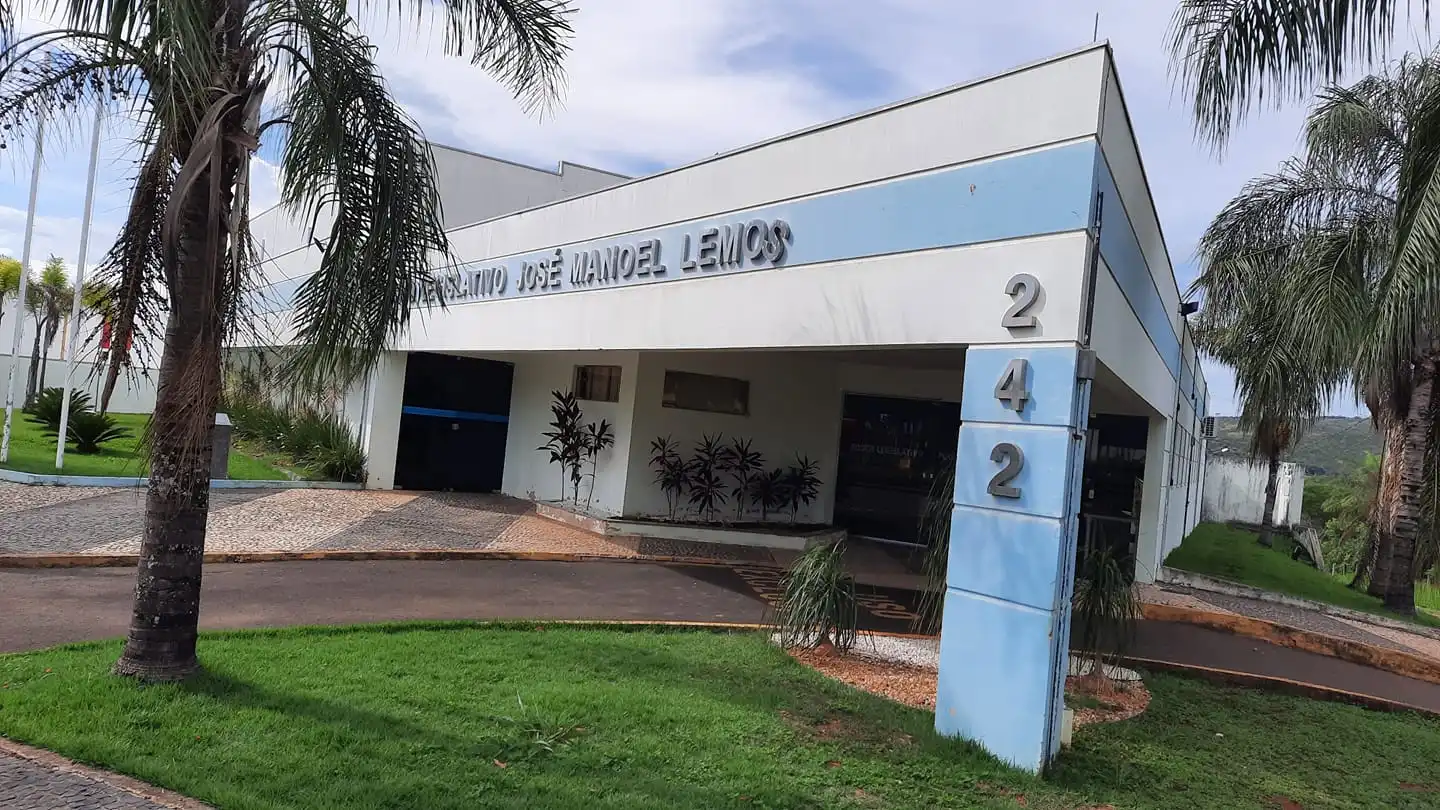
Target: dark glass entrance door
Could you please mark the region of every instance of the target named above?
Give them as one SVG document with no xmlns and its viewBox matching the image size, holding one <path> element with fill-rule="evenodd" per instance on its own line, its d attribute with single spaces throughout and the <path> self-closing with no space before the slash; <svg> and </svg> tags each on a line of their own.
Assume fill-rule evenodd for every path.
<svg viewBox="0 0 1440 810">
<path fill-rule="evenodd" d="M 908 544 L 920 544 L 919 523 L 940 471 L 954 466 L 961 406 L 957 403 L 848 394 L 844 400 L 834 521 L 855 535 Z"/>
<path fill-rule="evenodd" d="M 440 354 L 412 353 L 408 358 L 396 464 L 396 486 L 407 489 L 476 492 L 499 491 L 502 482 L 514 365 L 502 362 Z"/>
</svg>

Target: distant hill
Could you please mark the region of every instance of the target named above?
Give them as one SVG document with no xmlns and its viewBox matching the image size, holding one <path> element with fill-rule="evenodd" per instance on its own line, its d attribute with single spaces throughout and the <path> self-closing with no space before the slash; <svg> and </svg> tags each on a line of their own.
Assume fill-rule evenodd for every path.
<svg viewBox="0 0 1440 810">
<path fill-rule="evenodd" d="M 1344 474 L 1354 469 L 1367 453 L 1379 454 L 1382 440 L 1367 418 L 1328 417 L 1319 420 L 1306 431 L 1298 446 L 1285 456 L 1284 460 L 1303 464 L 1309 474 Z M 1249 451 L 1249 437 L 1238 428 L 1238 419 L 1234 417 L 1216 417 L 1216 439 L 1210 442 L 1210 453 L 1245 457 Z"/>
</svg>

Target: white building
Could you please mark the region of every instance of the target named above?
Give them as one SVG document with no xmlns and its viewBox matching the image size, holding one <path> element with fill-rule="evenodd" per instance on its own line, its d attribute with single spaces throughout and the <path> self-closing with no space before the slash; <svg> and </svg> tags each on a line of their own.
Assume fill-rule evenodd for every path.
<svg viewBox="0 0 1440 810">
<path fill-rule="evenodd" d="M 633 180 L 566 164 L 558 174 L 437 150 L 452 241 L 463 263 L 452 275 L 449 307 L 429 310 L 346 400 L 368 450 L 370 487 L 485 489 L 544 500 L 559 498 L 562 474 L 543 451 L 553 390 L 577 392 L 586 418 L 611 422 L 616 444 L 597 458 L 592 508 L 612 515 L 658 515 L 668 510 L 649 464 L 653 439 L 670 436 L 687 452 L 706 435 L 750 440 L 771 467 L 805 456 L 818 466 L 819 494 L 798 517 L 880 540 L 915 541 L 914 527 L 935 475 L 954 470 L 954 512 L 937 725 L 976 738 L 1013 763 L 1037 768 L 1055 751 L 1076 545 L 1106 543 L 1134 557 L 1137 577 L 1147 581 L 1198 518 L 1206 389 L 1108 45 L 1099 45 Z M 308 235 L 271 215 L 255 222 L 273 260 L 266 269 L 278 336 L 284 334 L 284 304 L 317 264 Z"/>
</svg>

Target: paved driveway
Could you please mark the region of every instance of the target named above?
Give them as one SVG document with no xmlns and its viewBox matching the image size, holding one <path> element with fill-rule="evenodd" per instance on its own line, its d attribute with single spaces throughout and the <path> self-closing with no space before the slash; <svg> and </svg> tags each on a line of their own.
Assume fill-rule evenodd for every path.
<svg viewBox="0 0 1440 810">
<path fill-rule="evenodd" d="M 668 555 L 760 562 L 774 561 L 767 549 L 650 539 L 617 541 L 536 517 L 531 503 L 502 495 L 299 489 L 295 490 L 218 490 L 212 493 L 205 550 L 219 553 L 324 550 L 471 550 L 564 552 L 613 557 Z M 140 490 L 22 486 L 0 482 L 0 554 L 137 554 L 143 527 L 144 493 Z"/>
</svg>

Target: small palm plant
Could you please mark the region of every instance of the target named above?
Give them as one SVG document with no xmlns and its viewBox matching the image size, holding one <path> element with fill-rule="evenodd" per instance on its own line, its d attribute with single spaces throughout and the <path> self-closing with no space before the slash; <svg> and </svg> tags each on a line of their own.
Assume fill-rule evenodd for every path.
<svg viewBox="0 0 1440 810">
<path fill-rule="evenodd" d="M 1091 661 L 1090 675 L 1098 681 L 1104 678 L 1104 664 L 1117 662 L 1129 648 L 1139 616 L 1139 605 L 1134 593 L 1132 581 L 1117 555 L 1106 548 L 1096 548 L 1085 555 L 1080 561 L 1072 603 L 1072 645 Z"/>
<path fill-rule="evenodd" d="M 560 502 L 565 500 L 565 486 L 567 479 L 574 485 L 575 500 L 578 506 L 578 486 L 581 479 L 581 464 L 585 454 L 585 431 L 582 423 L 583 413 L 576 397 L 572 392 L 557 391 L 552 391 L 552 414 L 551 429 L 541 434 L 547 441 L 538 450 L 549 452 L 549 463 L 561 465 Z"/>
<path fill-rule="evenodd" d="M 590 466 L 590 471 L 587 475 L 589 482 L 589 489 L 587 493 L 586 509 L 589 509 L 593 498 L 599 454 L 614 445 L 615 437 L 610 423 L 603 419 L 598 422 L 591 422 L 586 425 L 583 432 L 583 454 Z M 576 495 L 578 503 L 578 488 Z"/>
<path fill-rule="evenodd" d="M 708 522 L 714 522 L 717 509 L 727 501 L 722 471 L 728 449 L 724 444 L 720 435 L 705 434 L 696 446 L 688 468 L 689 475 L 690 503 L 699 509 L 702 519 Z"/>
<path fill-rule="evenodd" d="M 798 558 L 783 580 L 783 595 L 777 611 L 775 624 L 782 645 L 787 648 L 822 648 L 829 645 L 842 652 L 851 650 L 856 642 L 858 622 L 858 605 L 854 579 L 844 568 L 844 541 L 834 540 L 813 545 Z"/>
<path fill-rule="evenodd" d="M 102 445 L 107 442 L 132 436 L 130 430 L 117 424 L 114 418 L 109 415 L 87 410 L 71 414 L 67 427 L 67 441 L 75 443 L 77 454 L 94 454 L 100 452 Z M 58 425 L 53 429 L 46 427 L 46 434 L 58 437 Z"/>
<path fill-rule="evenodd" d="M 785 469 L 776 468 L 755 478 L 751 483 L 749 489 L 749 496 L 753 505 L 759 509 L 761 522 L 768 521 L 770 512 L 783 507 L 788 502 L 785 481 Z"/>
<path fill-rule="evenodd" d="M 24 409 L 29 421 L 38 423 L 53 434 L 58 432 L 64 395 L 62 388 L 50 387 L 40 391 Z M 85 392 L 77 389 L 70 392 L 70 411 L 72 415 L 92 410 L 91 397 Z"/>
<path fill-rule="evenodd" d="M 921 593 L 913 626 L 917 633 L 937 633 L 941 625 L 946 578 L 948 570 L 948 554 L 954 506 L 954 464 L 943 465 L 933 480 L 921 516 L 919 526 L 919 539 L 926 545 L 921 567 L 928 586 Z"/>
<path fill-rule="evenodd" d="M 689 484 L 689 475 L 687 466 L 679 451 L 679 445 L 670 436 L 652 439 L 649 465 L 654 473 L 654 480 L 666 497 L 668 518 L 674 522 L 679 501 Z"/>
<path fill-rule="evenodd" d="M 734 485 L 731 491 L 736 506 L 735 517 L 737 521 L 743 519 L 746 506 L 750 501 L 753 484 L 761 475 L 764 469 L 764 459 L 760 452 L 753 450 L 751 440 L 747 439 L 733 438 L 725 458 L 725 470 L 730 475 Z"/>
<path fill-rule="evenodd" d="M 797 455 L 795 463 L 786 469 L 783 477 L 786 502 L 792 524 L 796 522 L 799 510 L 808 505 L 818 498 L 821 481 L 819 477 L 819 464 L 807 456 Z"/>
</svg>

